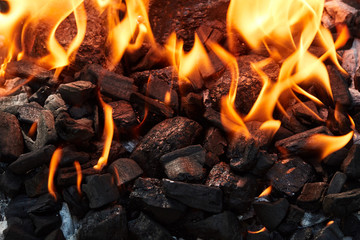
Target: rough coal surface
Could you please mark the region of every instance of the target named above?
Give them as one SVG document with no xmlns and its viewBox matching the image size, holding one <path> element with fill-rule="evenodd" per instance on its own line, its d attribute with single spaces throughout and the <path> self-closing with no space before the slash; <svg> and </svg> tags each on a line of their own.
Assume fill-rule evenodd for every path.
<svg viewBox="0 0 360 240">
<path fill-rule="evenodd" d="M 297 204 L 302 208 L 309 211 L 314 211 L 318 210 L 321 206 L 322 199 L 326 189 L 327 185 L 326 183 L 322 182 L 317 182 L 313 183 L 306 183 L 304 186 L 300 195 L 297 199 Z"/>
<path fill-rule="evenodd" d="M 259 218 L 261 222 L 268 230 L 272 231 L 276 229 L 276 228 L 281 222 L 285 217 L 287 213 L 289 205 L 289 202 L 284 198 L 282 198 L 272 203 L 260 201 L 253 204 L 254 209 L 256 214 Z"/>
<path fill-rule="evenodd" d="M 358 144 L 354 144 L 350 149 L 347 156 L 343 162 L 341 166 L 342 171 L 350 178 L 352 178 L 356 179 L 360 177 L 360 145 Z"/>
<path fill-rule="evenodd" d="M 71 105 L 81 105 L 93 95 L 95 91 L 96 85 L 91 83 L 92 82 L 84 81 L 77 81 L 73 82 L 64 84 L 60 84 L 57 91 L 60 93 L 65 102 Z"/>
<path fill-rule="evenodd" d="M 21 177 L 21 176 L 15 174 L 10 170 L 9 169 L 1 174 L 0 175 L 0 188 L 7 196 L 11 197 L 16 196 L 17 192 L 18 194 L 22 186 L 23 181 Z"/>
<path fill-rule="evenodd" d="M 326 195 L 323 201 L 323 209 L 325 213 L 334 216 L 343 217 L 356 211 L 360 209 L 360 189 L 358 188 L 359 189 L 354 189 L 349 191 L 338 193 L 330 194 Z"/>
<path fill-rule="evenodd" d="M 122 187 L 122 185 L 126 184 L 142 175 L 143 171 L 135 161 L 131 159 L 127 158 L 120 158 L 113 162 L 109 167 L 108 171 L 112 174 L 114 179 L 115 179 L 115 183 L 118 187 Z"/>
<path fill-rule="evenodd" d="M 337 171 L 332 178 L 330 182 L 328 187 L 326 195 L 327 194 L 329 194 L 340 193 L 347 179 L 347 175 L 341 172 Z"/>
<path fill-rule="evenodd" d="M 115 125 L 119 128 L 124 128 L 134 126 L 139 123 L 138 122 L 135 113 L 130 103 L 126 101 L 122 100 L 118 101 L 109 103 L 113 110 L 113 118 Z"/>
</svg>

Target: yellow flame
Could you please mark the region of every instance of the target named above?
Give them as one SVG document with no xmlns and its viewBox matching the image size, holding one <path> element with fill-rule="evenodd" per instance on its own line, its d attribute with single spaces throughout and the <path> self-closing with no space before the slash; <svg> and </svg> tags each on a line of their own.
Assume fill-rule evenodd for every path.
<svg viewBox="0 0 360 240">
<path fill-rule="evenodd" d="M 270 195 L 272 191 L 272 186 L 270 186 L 266 188 L 259 196 L 259 198 L 262 197 Z"/>
<path fill-rule="evenodd" d="M 251 234 L 257 234 L 263 232 L 267 230 L 264 226 L 263 228 L 257 231 L 252 231 L 248 230 L 248 233 Z"/>
<path fill-rule="evenodd" d="M 49 170 L 48 185 L 48 189 L 49 193 L 53 196 L 56 201 L 57 199 L 56 192 L 54 184 L 54 180 L 55 174 L 62 156 L 62 148 L 57 148 L 54 152 L 51 159 L 50 164 Z"/>
<path fill-rule="evenodd" d="M 33 137 L 35 134 L 37 130 L 37 122 L 33 122 L 33 123 L 30 128 L 27 135 L 30 137 Z"/>
<path fill-rule="evenodd" d="M 82 172 L 80 163 L 77 161 L 75 161 L 74 164 L 77 174 L 77 190 L 79 194 L 80 196 L 81 194 L 81 188 L 82 176 Z"/>
</svg>

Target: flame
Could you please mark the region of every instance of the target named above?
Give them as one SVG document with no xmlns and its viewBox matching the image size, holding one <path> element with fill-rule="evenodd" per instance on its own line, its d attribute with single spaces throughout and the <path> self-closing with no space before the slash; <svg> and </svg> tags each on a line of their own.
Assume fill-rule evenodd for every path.
<svg viewBox="0 0 360 240">
<path fill-rule="evenodd" d="M 164 102 L 166 105 L 170 105 L 171 101 L 171 91 L 169 91 L 171 90 L 167 91 L 164 98 Z"/>
<path fill-rule="evenodd" d="M 333 224 L 335 222 L 333 220 L 329 221 L 326 225 L 327 226 L 329 226 Z"/>
<path fill-rule="evenodd" d="M 33 123 L 30 128 L 27 135 L 30 137 L 33 137 L 35 134 L 37 130 L 37 122 L 33 122 Z"/>
<path fill-rule="evenodd" d="M 77 161 L 75 161 L 74 164 L 77 174 L 77 189 L 80 196 L 81 194 L 81 188 L 82 176 L 82 172 L 80 163 Z"/>
<path fill-rule="evenodd" d="M 252 231 L 248 230 L 248 233 L 251 234 L 257 234 L 263 232 L 267 230 L 264 226 L 263 228 L 257 231 Z"/>
<path fill-rule="evenodd" d="M 62 148 L 57 148 L 54 152 L 51 159 L 50 164 L 48 182 L 48 189 L 49 193 L 53 196 L 56 201 L 57 199 L 54 183 L 54 177 L 60 161 L 61 160 L 62 152 Z"/>
<path fill-rule="evenodd" d="M 270 195 L 272 190 L 272 186 L 267 187 L 258 197 L 260 197 L 258 198 Z"/>
</svg>

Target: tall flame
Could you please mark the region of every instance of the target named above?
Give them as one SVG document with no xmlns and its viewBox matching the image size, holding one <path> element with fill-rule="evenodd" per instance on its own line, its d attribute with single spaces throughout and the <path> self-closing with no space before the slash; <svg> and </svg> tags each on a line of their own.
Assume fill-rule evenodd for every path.
<svg viewBox="0 0 360 240">
<path fill-rule="evenodd" d="M 77 190 L 79 194 L 80 196 L 81 194 L 81 189 L 82 175 L 81 166 L 79 162 L 77 161 L 75 161 L 74 164 L 77 174 Z"/>
<path fill-rule="evenodd" d="M 49 193 L 53 196 L 56 201 L 57 198 L 54 183 L 54 179 L 56 171 L 60 162 L 62 154 L 62 148 L 57 148 L 54 152 L 51 159 L 50 164 L 48 182 L 48 189 Z"/>
</svg>

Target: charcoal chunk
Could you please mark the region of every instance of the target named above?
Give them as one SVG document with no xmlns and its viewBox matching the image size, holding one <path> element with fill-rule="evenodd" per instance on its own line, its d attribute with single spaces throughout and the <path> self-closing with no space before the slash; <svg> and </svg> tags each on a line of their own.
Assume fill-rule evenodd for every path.
<svg viewBox="0 0 360 240">
<path fill-rule="evenodd" d="M 10 107 L 19 106 L 28 103 L 28 97 L 27 93 L 20 93 L 20 94 L 13 96 L 7 96 L 1 97 L 0 102 L 0 111 L 4 111 Z"/>
<path fill-rule="evenodd" d="M 202 128 L 197 122 L 183 117 L 176 117 L 174 118 L 168 119 L 156 125 L 148 132 L 137 146 L 131 155 L 130 158 L 135 160 L 148 176 L 153 176 L 160 175 L 159 172 L 161 168 L 160 165 L 159 158 L 163 155 L 174 150 L 188 146 L 194 143 L 201 132 Z"/>
<path fill-rule="evenodd" d="M 254 138 L 246 138 L 245 136 L 236 139 L 231 142 L 230 143 L 228 148 L 227 155 L 230 159 L 230 166 L 232 170 L 239 172 L 245 172 L 250 170 L 256 165 L 259 152 L 259 149 Z"/>
<path fill-rule="evenodd" d="M 227 146 L 227 142 L 220 130 L 216 128 L 212 127 L 206 131 L 205 140 L 203 145 L 207 152 L 212 152 L 218 156 L 219 156 L 225 153 L 225 147 Z"/>
<path fill-rule="evenodd" d="M 129 229 L 129 233 L 132 238 L 132 239 L 143 240 L 161 240 L 170 239 L 172 238 L 169 232 L 162 226 L 143 213 L 141 212 L 138 218 L 135 219 L 131 221 L 129 221 L 128 225 Z"/>
<path fill-rule="evenodd" d="M 2 136 L 0 139 L 0 161 L 5 162 L 12 162 L 23 153 L 24 145 L 23 138 L 18 120 L 14 115 L 0 111 L 0 136 Z"/>
<path fill-rule="evenodd" d="M 172 180 L 183 181 L 194 181 L 201 180 L 204 174 L 203 167 L 202 167 L 205 161 L 205 152 L 203 148 L 199 145 L 192 145 L 166 154 L 161 157 L 160 160 L 165 170 L 166 175 Z"/>
<path fill-rule="evenodd" d="M 99 208 L 117 200 L 119 196 L 119 193 L 114 182 L 113 178 L 111 174 L 104 174 L 102 175 L 93 175 L 86 177 L 86 184 L 82 184 L 82 189 L 87 196 L 89 200 L 89 204 L 90 208 Z"/>
<path fill-rule="evenodd" d="M 120 100 L 121 101 L 111 102 L 109 104 L 113 110 L 113 118 L 115 125 L 119 128 L 124 128 L 134 126 L 138 123 L 136 118 L 135 113 L 130 103 L 126 101 Z"/>
<path fill-rule="evenodd" d="M 73 82 L 64 84 L 60 84 L 57 91 L 60 93 L 65 102 L 71 105 L 81 105 L 91 97 L 94 93 L 96 85 L 92 84 L 91 82 L 85 81 L 77 81 Z"/>
<path fill-rule="evenodd" d="M 41 195 L 48 192 L 47 184 L 48 182 L 49 170 L 47 167 L 43 167 L 39 169 L 37 173 L 30 178 L 26 180 L 24 182 L 26 193 L 29 197 L 33 197 Z"/>
<path fill-rule="evenodd" d="M 327 189 L 327 194 L 329 194 L 340 193 L 347 179 L 346 173 L 345 175 L 344 173 L 338 171 L 338 172 L 335 173 L 329 184 L 328 191 Z"/>
<path fill-rule="evenodd" d="M 127 158 L 120 158 L 115 161 L 109 166 L 108 170 L 113 176 L 115 180 L 115 183 L 117 187 L 121 187 L 125 184 L 126 184 L 142 175 L 143 173 L 142 169 L 139 166 L 134 160 Z"/>
<path fill-rule="evenodd" d="M 61 219 L 59 215 L 43 215 L 41 216 L 33 214 L 29 214 L 35 227 L 35 234 L 39 236 L 44 236 L 48 234 L 55 229 L 61 226 Z"/>
<path fill-rule="evenodd" d="M 349 151 L 347 156 L 343 162 L 341 166 L 342 171 L 350 178 L 355 178 L 355 179 L 360 177 L 360 145 L 358 144 L 354 144 Z"/>
<path fill-rule="evenodd" d="M 355 215 L 349 215 L 345 217 L 344 216 L 343 221 L 341 227 L 341 228 L 346 236 L 350 236 L 354 238 L 352 239 L 359 239 L 360 237 L 360 233 L 358 230 L 360 227 L 360 219 Z"/>
<path fill-rule="evenodd" d="M 333 223 L 327 226 L 322 229 L 316 234 L 314 239 L 317 240 L 335 239 L 339 239 L 339 240 L 344 238 L 344 235 L 337 224 L 338 223 Z"/>
<path fill-rule="evenodd" d="M 68 204 L 71 213 L 80 218 L 82 218 L 88 211 L 89 210 L 88 203 L 87 199 L 79 194 L 76 186 L 74 185 L 64 189 L 63 194 L 64 201 Z"/>
<path fill-rule="evenodd" d="M 24 226 L 20 224 L 10 224 L 6 230 L 4 230 L 4 239 L 7 240 L 17 240 L 21 239 L 34 240 L 40 240 L 41 238 L 36 237 L 34 233 L 29 232 L 25 230 L 24 231 Z"/>
<path fill-rule="evenodd" d="M 32 198 L 29 197 L 23 194 L 21 194 L 11 199 L 11 200 L 5 210 L 5 213 L 6 219 L 14 218 L 18 218 L 23 219 L 28 217 L 28 210 L 36 203 L 36 199 Z"/>
<path fill-rule="evenodd" d="M 276 229 L 276 228 L 281 222 L 285 217 L 287 213 L 289 206 L 289 202 L 284 198 L 282 198 L 274 202 L 264 202 L 264 201 L 252 203 L 256 214 L 259 218 L 262 224 L 270 231 L 272 231 Z"/>
<path fill-rule="evenodd" d="M 209 212 L 217 213 L 221 212 L 223 205 L 222 192 L 219 188 L 215 187 L 211 187 L 199 184 L 191 184 L 173 181 L 167 179 L 163 179 L 164 189 L 167 196 L 177 200 L 190 207 L 203 210 Z"/>
<path fill-rule="evenodd" d="M 125 209 L 119 205 L 115 205 L 110 208 L 108 208 L 98 211 L 92 211 L 87 214 L 81 222 L 81 226 L 78 233 L 78 240 L 98 240 L 102 239 L 117 240 L 123 240 L 127 239 L 127 221 Z"/>
<path fill-rule="evenodd" d="M 304 184 L 308 182 L 312 179 L 314 172 L 311 166 L 299 158 L 290 158 L 288 159 L 282 160 L 275 163 L 272 168 L 271 167 L 267 173 L 267 176 L 272 182 L 273 187 L 279 191 L 286 194 L 286 195 L 291 196 L 295 195 L 304 185 Z"/>
<path fill-rule="evenodd" d="M 313 233 L 311 228 L 305 228 L 301 229 L 297 231 L 292 235 L 290 239 L 293 240 L 312 240 L 313 238 Z"/>
<path fill-rule="evenodd" d="M 29 97 L 29 101 L 32 102 L 36 102 L 43 106 L 45 102 L 45 101 L 51 93 L 51 88 L 47 86 L 43 86 L 39 88 L 34 94 Z"/>
<path fill-rule="evenodd" d="M 317 182 L 313 183 L 306 183 L 304 186 L 300 195 L 297 199 L 297 204 L 302 208 L 306 210 L 313 211 L 318 210 L 321 206 L 321 202 L 325 191 L 327 186 L 327 184 L 323 182 Z"/>
<path fill-rule="evenodd" d="M 51 111 L 55 117 L 61 112 L 67 110 L 67 107 L 64 100 L 62 98 L 60 94 L 52 94 L 48 96 L 49 97 L 45 100 L 44 107 L 44 108 Z"/>
<path fill-rule="evenodd" d="M 53 196 L 47 193 L 47 194 L 42 195 L 36 199 L 35 203 L 27 210 L 28 213 L 32 213 L 38 215 L 56 214 L 61 208 L 61 202 L 55 200 Z"/>
<path fill-rule="evenodd" d="M 46 236 L 45 240 L 65 240 L 65 238 L 63 232 L 62 233 L 61 229 L 56 229 Z"/>
<path fill-rule="evenodd" d="M 349 191 L 338 193 L 330 194 L 326 195 L 323 201 L 323 209 L 326 214 L 335 216 L 342 217 L 346 216 L 360 209 L 360 189 L 354 189 Z"/>
<path fill-rule="evenodd" d="M 133 93 L 130 98 L 131 103 L 136 104 L 138 107 L 143 108 L 147 108 L 149 112 L 156 115 L 160 118 L 169 118 L 173 117 L 174 113 L 174 112 L 171 107 L 168 106 L 164 103 L 156 99 L 153 99 L 149 97 L 143 95 L 139 93 Z"/>
<path fill-rule="evenodd" d="M 77 161 L 81 164 L 87 163 L 90 159 L 90 154 L 85 152 L 81 152 L 77 150 L 74 146 L 67 146 L 62 149 L 62 155 L 61 160 L 59 164 L 60 166 L 64 166 L 71 165 L 76 161 Z"/>
<path fill-rule="evenodd" d="M 12 197 L 16 195 L 19 192 L 23 182 L 20 176 L 19 176 L 15 174 L 10 170 L 6 170 L 5 172 L 0 175 L 0 188 L 4 193 L 10 197 Z"/>
</svg>

